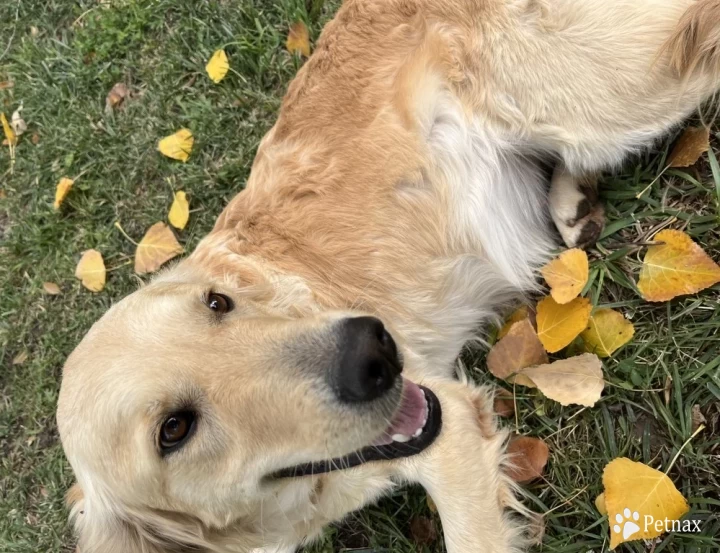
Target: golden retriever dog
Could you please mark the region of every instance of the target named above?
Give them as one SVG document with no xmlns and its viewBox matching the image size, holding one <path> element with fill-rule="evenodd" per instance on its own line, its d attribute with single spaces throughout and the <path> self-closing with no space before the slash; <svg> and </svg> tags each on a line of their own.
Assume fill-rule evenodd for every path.
<svg viewBox="0 0 720 553">
<path fill-rule="evenodd" d="M 407 481 L 421 483 L 437 503 L 450 553 L 519 551 L 524 548 L 521 527 L 511 514 L 521 508 L 502 469 L 505 433 L 495 427 L 489 392 L 454 379 L 454 362 L 462 347 L 512 299 L 536 286 L 535 271 L 555 246 L 551 218 L 568 246 L 590 244 L 599 234 L 603 219 L 591 175 L 654 141 L 718 90 L 720 67 L 720 0 L 348 0 L 324 31 L 314 53 L 291 84 L 276 123 L 260 144 L 248 184 L 230 203 L 193 254 L 115 306 L 97 322 L 66 362 L 59 400 L 58 420 L 63 446 L 78 481 L 69 496 L 82 553 L 219 552 L 289 552 L 317 536 L 323 527 Z M 548 191 L 540 163 L 550 159 L 557 167 Z"/>
</svg>

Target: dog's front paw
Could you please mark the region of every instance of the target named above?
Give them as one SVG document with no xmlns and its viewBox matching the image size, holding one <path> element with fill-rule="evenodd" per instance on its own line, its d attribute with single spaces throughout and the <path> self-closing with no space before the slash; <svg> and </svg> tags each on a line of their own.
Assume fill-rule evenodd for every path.
<svg viewBox="0 0 720 553">
<path fill-rule="evenodd" d="M 579 178 L 569 173 L 562 166 L 555 169 L 550 190 L 550 210 L 552 218 L 566 245 L 571 248 L 575 247 L 584 248 L 592 246 L 598 239 L 604 227 L 605 218 L 604 207 L 598 198 L 596 178 L 590 176 Z"/>
</svg>

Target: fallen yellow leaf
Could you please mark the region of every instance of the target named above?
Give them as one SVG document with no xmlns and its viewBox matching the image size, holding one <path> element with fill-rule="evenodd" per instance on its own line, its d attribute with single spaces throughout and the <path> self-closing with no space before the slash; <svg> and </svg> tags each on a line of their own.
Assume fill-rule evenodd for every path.
<svg viewBox="0 0 720 553">
<path fill-rule="evenodd" d="M 177 241 L 171 229 L 165 223 L 159 222 L 151 226 L 137 247 L 135 257 L 135 272 L 139 274 L 144 274 L 153 272 L 160 268 L 162 264 L 183 252 L 183 248 Z"/>
<path fill-rule="evenodd" d="M 15 365 L 21 365 L 28 359 L 29 355 L 27 351 L 23 349 L 23 351 L 17 354 L 12 360 L 12 364 Z"/>
<path fill-rule="evenodd" d="M 75 276 L 82 281 L 82 285 L 92 292 L 99 292 L 104 288 L 106 280 L 106 268 L 101 253 L 93 249 L 91 249 L 84 252 L 76 268 Z"/>
<path fill-rule="evenodd" d="M 565 304 L 559 304 L 551 297 L 546 297 L 537 304 L 537 321 L 538 337 L 547 351 L 551 353 L 557 352 L 568 345 L 586 328 L 592 308 L 590 301 L 585 298 L 577 298 Z"/>
<path fill-rule="evenodd" d="M 173 227 L 181 230 L 185 228 L 189 218 L 189 205 L 185 191 L 179 191 L 175 193 L 174 200 L 170 209 L 168 217 L 169 221 Z"/>
<path fill-rule="evenodd" d="M 309 32 L 305 23 L 301 21 L 297 21 L 291 25 L 289 31 L 286 43 L 286 47 L 289 52 L 293 54 L 298 53 L 306 57 L 310 56 Z"/>
<path fill-rule="evenodd" d="M 589 273 L 588 255 L 582 250 L 574 248 L 563 252 L 556 258 L 543 267 L 541 272 L 551 291 L 551 295 L 558 304 L 566 304 L 578 296 L 587 282 Z"/>
<path fill-rule="evenodd" d="M 527 318 L 513 324 L 509 332 L 491 348 L 487 358 L 487 366 L 491 373 L 498 378 L 533 388 L 533 383 L 517 375 L 521 369 L 534 365 L 548 363 L 548 357 L 534 329 Z"/>
<path fill-rule="evenodd" d="M 646 300 L 653 302 L 666 301 L 683 294 L 693 294 L 720 282 L 720 267 L 685 233 L 675 230 L 663 230 L 655 235 L 654 240 L 664 244 L 650 246 L 644 258 L 638 284 L 638 289 Z"/>
<path fill-rule="evenodd" d="M 683 132 L 671 153 L 668 159 L 668 163 L 669 167 L 687 167 L 696 163 L 702 154 L 708 151 L 709 147 L 709 139 L 710 133 L 709 128 L 703 127 L 688 127 Z"/>
<path fill-rule="evenodd" d="M 185 128 L 179 130 L 175 133 L 160 140 L 158 144 L 158 150 L 164 155 L 170 158 L 185 162 L 187 161 L 191 153 L 194 143 L 194 139 L 191 131 Z"/>
<path fill-rule="evenodd" d="M 537 387 L 542 394 L 564 406 L 572 404 L 578 404 L 591 407 L 600 399 L 605 384 L 602 371 L 602 363 L 596 355 L 587 353 L 570 358 L 559 360 L 549 364 L 530 367 L 521 370 L 519 375 L 529 378 Z"/>
<path fill-rule="evenodd" d="M 44 282 L 43 284 L 43 288 L 46 293 L 50 295 L 57 295 L 61 294 L 61 290 L 60 288 L 56 283 L 52 282 Z"/>
<path fill-rule="evenodd" d="M 625 458 L 616 458 L 604 468 L 603 476 L 604 494 L 610 528 L 610 548 L 614 549 L 617 545 L 629 541 L 655 538 L 672 529 L 667 527 L 665 521 L 676 521 L 689 511 L 688 503 L 667 475 L 644 464 Z"/>
<path fill-rule="evenodd" d="M 498 340 L 502 338 L 507 334 L 514 323 L 519 322 L 525 319 L 530 319 L 531 313 L 529 308 L 526 304 L 516 309 L 505 322 L 498 332 L 497 337 Z"/>
<path fill-rule="evenodd" d="M 218 83 L 225 77 L 229 70 L 229 62 L 226 54 L 223 48 L 215 51 L 206 65 L 205 69 L 209 77 L 213 82 Z"/>
<path fill-rule="evenodd" d="M 605 501 L 605 497 L 604 493 L 601 493 L 601 494 L 597 496 L 595 500 L 595 504 L 596 508 L 601 515 L 607 515 L 607 507 Z"/>
<path fill-rule="evenodd" d="M 61 178 L 56 187 L 54 206 L 54 209 L 58 210 L 74 184 L 73 180 L 66 177 Z"/>
<path fill-rule="evenodd" d="M 6 117 L 4 113 L 0 112 L 0 121 L 2 125 L 5 136 L 9 146 L 15 146 L 17 143 L 17 137 L 15 133 L 8 122 Z"/>
<path fill-rule="evenodd" d="M 581 333 L 585 346 L 586 351 L 597 354 L 600 357 L 608 357 L 616 350 L 630 341 L 634 334 L 634 325 L 629 321 L 620 313 L 611 309 L 600 309 L 591 315 L 587 329 Z"/>
</svg>

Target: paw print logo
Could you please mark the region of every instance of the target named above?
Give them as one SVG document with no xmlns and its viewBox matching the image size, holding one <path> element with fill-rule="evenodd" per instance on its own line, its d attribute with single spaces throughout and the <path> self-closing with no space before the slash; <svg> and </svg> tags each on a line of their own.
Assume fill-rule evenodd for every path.
<svg viewBox="0 0 720 553">
<path fill-rule="evenodd" d="M 625 508 L 622 515 L 618 513 L 615 517 L 616 523 L 613 527 L 613 531 L 618 534 L 622 532 L 623 539 L 626 540 L 631 536 L 639 531 L 640 527 L 636 523 L 639 519 L 640 514 L 636 511 L 632 513 L 629 508 Z"/>
</svg>

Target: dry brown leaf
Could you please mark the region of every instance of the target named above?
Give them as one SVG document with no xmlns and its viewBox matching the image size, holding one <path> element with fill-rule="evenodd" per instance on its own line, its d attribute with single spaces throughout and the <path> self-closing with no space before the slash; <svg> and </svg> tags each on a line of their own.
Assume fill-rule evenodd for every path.
<svg viewBox="0 0 720 553">
<path fill-rule="evenodd" d="M 40 135 L 37 133 L 33 133 L 31 137 L 31 141 L 33 145 L 37 145 L 40 141 Z"/>
<path fill-rule="evenodd" d="M 135 272 L 139 274 L 144 274 L 154 272 L 158 270 L 162 264 L 182 253 L 183 249 L 176 239 L 174 234 L 170 228 L 164 222 L 158 222 L 149 229 L 137 247 L 135 257 Z"/>
<path fill-rule="evenodd" d="M 692 406 L 691 415 L 691 428 L 693 433 L 702 425 L 706 423 L 707 421 L 701 410 L 700 404 L 696 404 Z"/>
<path fill-rule="evenodd" d="M 306 25 L 303 21 L 297 21 L 290 26 L 286 43 L 286 47 L 289 52 L 293 54 L 298 53 L 306 57 L 310 56 L 309 32 Z"/>
<path fill-rule="evenodd" d="M 28 359 L 29 355 L 27 351 L 23 350 L 15 356 L 12 360 L 12 364 L 15 365 L 22 365 Z"/>
<path fill-rule="evenodd" d="M 76 269 L 75 276 L 80 279 L 84 287 L 93 292 L 99 292 L 104 288 L 106 280 L 106 268 L 101 253 L 93 249 L 84 251 Z"/>
<path fill-rule="evenodd" d="M 664 395 L 665 405 L 668 406 L 671 400 L 672 384 L 672 376 L 667 375 L 665 380 L 664 387 Z"/>
<path fill-rule="evenodd" d="M 703 127 L 688 127 L 683 132 L 672 151 L 668 159 L 668 163 L 669 167 L 687 167 L 696 163 L 702 154 L 708 151 L 709 147 L 709 139 L 710 133 L 709 128 Z"/>
<path fill-rule="evenodd" d="M 512 416 L 515 412 L 515 403 L 513 394 L 507 390 L 503 389 L 499 389 L 495 395 L 493 405 L 493 410 L 498 416 L 507 418 Z"/>
<path fill-rule="evenodd" d="M 61 294 L 61 290 L 60 288 L 56 283 L 52 282 L 44 282 L 43 284 L 43 288 L 46 293 L 50 295 L 57 295 Z"/>
<path fill-rule="evenodd" d="M 563 252 L 556 258 L 543 267 L 541 271 L 543 277 L 551 289 L 551 295 L 558 304 L 566 304 L 578 296 L 587 282 L 589 274 L 589 265 L 587 255 L 584 251 L 577 248 L 574 248 Z"/>
<path fill-rule="evenodd" d="M 542 476 L 545 467 L 549 456 L 549 448 L 543 441 L 537 438 L 522 436 L 511 437 L 507 450 L 511 462 L 514 466 L 508 469 L 508 476 L 517 483 L 525 483 Z"/>
<path fill-rule="evenodd" d="M 686 234 L 677 230 L 666 229 L 658 232 L 653 239 L 663 244 L 649 246 L 643 262 L 638 284 L 638 289 L 647 301 L 655 302 L 666 301 L 681 295 L 696 293 L 720 282 L 720 267 Z"/>
<path fill-rule="evenodd" d="M 437 539 L 437 531 L 433 520 L 427 517 L 421 516 L 413 516 L 410 521 L 410 536 L 413 542 L 418 545 L 430 545 Z"/>
<path fill-rule="evenodd" d="M 523 369 L 520 374 L 530 379 L 537 387 L 543 395 L 565 406 L 572 404 L 578 404 L 591 407 L 600 399 L 605 384 L 602 371 L 602 363 L 596 355 L 586 353 L 581 355 L 556 361 L 552 363 Z"/>
<path fill-rule="evenodd" d="M 507 334 L 514 323 L 519 322 L 525 319 L 529 319 L 534 328 L 536 328 L 535 313 L 534 309 L 527 305 L 522 305 L 513 312 L 505 321 L 503 325 L 499 330 L 497 336 L 497 340 L 499 340 Z"/>
<path fill-rule="evenodd" d="M 537 304 L 537 321 L 538 337 L 547 351 L 551 353 L 557 352 L 571 343 L 587 326 L 592 308 L 590 301 L 585 298 L 577 298 L 565 304 L 559 304 L 551 297 L 546 297 Z"/>
<path fill-rule="evenodd" d="M 106 100 L 106 111 L 111 111 L 114 109 L 121 107 L 126 98 L 128 97 L 129 91 L 126 85 L 122 82 L 117 82 L 111 89 L 107 95 Z"/>
<path fill-rule="evenodd" d="M 9 89 L 14 87 L 14 82 L 12 81 L 0 81 L 0 90 L 2 90 Z"/>
<path fill-rule="evenodd" d="M 533 387 L 533 383 L 517 375 L 523 368 L 548 362 L 547 355 L 536 333 L 528 319 L 514 323 L 508 333 L 492 347 L 487 358 L 487 366 L 491 373 L 498 378 L 526 386 Z"/>
</svg>

